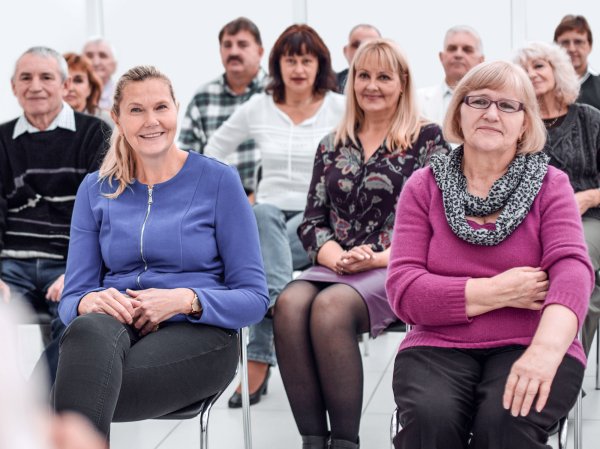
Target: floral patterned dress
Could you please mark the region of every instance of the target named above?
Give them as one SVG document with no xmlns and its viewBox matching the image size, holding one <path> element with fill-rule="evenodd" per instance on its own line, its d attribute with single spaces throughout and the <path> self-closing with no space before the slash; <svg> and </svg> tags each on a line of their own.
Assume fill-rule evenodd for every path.
<svg viewBox="0 0 600 449">
<path fill-rule="evenodd" d="M 365 301 L 369 310 L 371 333 L 374 337 L 396 319 L 387 301 L 385 293 L 385 268 L 347 275 L 339 275 L 325 267 L 317 265 L 316 256 L 320 248 L 328 241 L 333 239 L 347 250 L 353 247 L 366 244 L 377 252 L 385 251 L 391 244 L 396 206 L 400 192 L 404 184 L 414 171 L 427 165 L 431 156 L 438 151 L 449 151 L 450 147 L 443 138 L 441 130 L 437 124 L 428 124 L 423 126 L 418 137 L 411 147 L 404 151 L 387 149 L 383 143 L 366 162 L 362 147 L 348 142 L 334 146 L 334 134 L 327 135 L 320 143 L 318 147 L 303 221 L 298 230 L 298 234 L 314 265 L 303 273 L 298 279 L 317 282 L 340 283 L 349 285 L 356 289 Z"/>
</svg>

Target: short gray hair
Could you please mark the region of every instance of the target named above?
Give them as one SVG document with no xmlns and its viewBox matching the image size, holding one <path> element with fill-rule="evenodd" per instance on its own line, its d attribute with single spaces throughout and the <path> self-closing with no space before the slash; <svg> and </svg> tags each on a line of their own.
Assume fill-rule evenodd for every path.
<svg viewBox="0 0 600 449">
<path fill-rule="evenodd" d="M 36 46 L 30 48 L 26 51 L 17 59 L 13 73 L 12 80 L 14 80 L 16 73 L 18 64 L 22 57 L 28 54 L 30 54 L 46 58 L 53 58 L 57 63 L 62 82 L 66 81 L 68 77 L 68 67 L 67 63 L 65 59 L 60 53 L 53 49 L 46 47 L 40 46 Z"/>
<path fill-rule="evenodd" d="M 350 40 L 351 35 L 357 30 L 361 28 L 365 28 L 370 29 L 376 32 L 380 38 L 382 37 L 381 33 L 378 28 L 377 28 L 373 25 L 364 23 L 360 23 L 362 24 L 355 25 L 350 31 L 348 36 Z"/>
<path fill-rule="evenodd" d="M 117 60 L 117 57 L 116 52 L 112 44 L 103 37 L 99 35 L 95 35 L 88 38 L 88 40 L 84 43 L 83 48 L 84 48 L 89 44 L 103 44 L 108 47 L 112 54 L 113 58 L 113 59 Z"/>
<path fill-rule="evenodd" d="M 458 25 L 452 27 L 448 29 L 445 35 L 443 45 L 445 50 L 445 45 L 447 40 L 453 35 L 459 33 L 466 33 L 472 35 L 475 39 L 477 43 L 477 49 L 479 53 L 483 55 L 483 47 L 481 39 L 477 31 L 473 28 L 467 25 Z"/>
<path fill-rule="evenodd" d="M 573 103 L 578 99 L 580 88 L 580 84 L 577 75 L 570 59 L 565 49 L 555 44 L 551 44 L 544 42 L 532 42 L 517 51 L 514 61 L 524 68 L 528 61 L 539 59 L 546 61 L 551 66 L 555 80 L 555 88 L 554 90 L 556 99 L 568 106 Z"/>
</svg>

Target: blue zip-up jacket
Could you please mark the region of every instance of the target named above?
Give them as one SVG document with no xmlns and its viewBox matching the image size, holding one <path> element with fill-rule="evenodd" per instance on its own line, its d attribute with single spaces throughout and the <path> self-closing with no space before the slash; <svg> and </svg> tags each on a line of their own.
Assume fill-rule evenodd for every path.
<svg viewBox="0 0 600 449">
<path fill-rule="evenodd" d="M 269 301 L 255 218 L 235 169 L 191 151 L 184 165 L 172 179 L 150 187 L 135 180 L 117 199 L 108 199 L 102 194 L 113 192 L 116 186 L 111 187 L 106 179 L 100 183 L 97 172 L 88 175 L 79 187 L 73 213 L 64 292 L 59 305 L 59 313 L 63 323 L 68 324 L 76 318 L 79 302 L 87 293 L 113 287 L 122 292 L 128 288 L 136 290 L 151 288 L 191 288 L 197 293 L 203 309 L 200 319 L 178 314 L 169 321 L 187 320 L 232 329 L 237 329 L 259 321 L 265 314 Z"/>
</svg>

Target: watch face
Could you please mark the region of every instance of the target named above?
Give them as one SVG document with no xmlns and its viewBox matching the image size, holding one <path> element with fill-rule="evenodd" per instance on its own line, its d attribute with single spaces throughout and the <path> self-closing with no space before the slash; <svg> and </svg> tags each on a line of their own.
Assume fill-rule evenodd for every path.
<svg viewBox="0 0 600 449">
<path fill-rule="evenodd" d="M 200 306 L 199 300 L 197 296 L 195 296 L 193 301 L 192 304 L 192 309 L 193 313 L 199 313 L 201 310 L 201 304 Z"/>
</svg>

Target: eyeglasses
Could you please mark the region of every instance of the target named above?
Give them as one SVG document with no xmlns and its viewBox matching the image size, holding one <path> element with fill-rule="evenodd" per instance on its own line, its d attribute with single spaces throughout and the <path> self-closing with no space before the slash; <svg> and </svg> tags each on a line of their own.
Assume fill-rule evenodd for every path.
<svg viewBox="0 0 600 449">
<path fill-rule="evenodd" d="M 469 106 L 476 109 L 487 109 L 493 104 L 495 104 L 498 110 L 507 113 L 514 113 L 525 109 L 524 104 L 516 100 L 502 99 L 494 101 L 484 96 L 465 96 L 463 100 L 464 103 Z"/>
<path fill-rule="evenodd" d="M 566 48 L 570 47 L 571 43 L 576 48 L 581 48 L 585 46 L 588 42 L 587 40 L 581 39 L 562 39 L 557 41 L 558 44 L 562 47 Z"/>
</svg>

